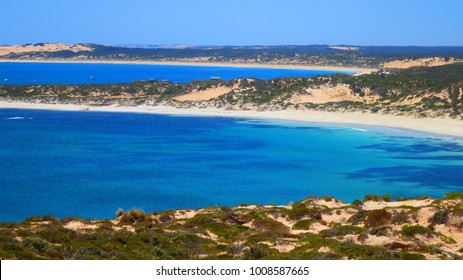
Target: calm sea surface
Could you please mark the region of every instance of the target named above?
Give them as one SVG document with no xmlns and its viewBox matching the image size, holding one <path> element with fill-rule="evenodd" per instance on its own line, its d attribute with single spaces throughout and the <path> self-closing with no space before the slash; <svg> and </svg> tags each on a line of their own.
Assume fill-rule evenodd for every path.
<svg viewBox="0 0 463 280">
<path fill-rule="evenodd" d="M 110 83 L 132 82 L 138 80 L 147 80 L 151 79 L 162 80 L 168 80 L 174 82 L 189 82 L 195 80 L 208 80 L 212 77 L 219 77 L 224 80 L 228 80 L 243 77 L 250 77 L 262 79 L 268 79 L 280 77 L 308 77 L 338 73 L 350 74 L 353 72 L 289 69 L 266 68 L 228 67 L 198 66 L 164 65 L 109 64 L 77 63 L 10 63 L 0 62 L 0 85 L 9 84 L 87 84 Z"/>
<path fill-rule="evenodd" d="M 332 195 L 349 202 L 370 193 L 409 197 L 429 195 L 437 198 L 450 191 L 463 191 L 463 144 L 458 140 L 430 137 L 418 133 L 363 126 L 344 127 L 301 123 L 268 122 L 233 118 L 173 116 L 148 114 L 44 111 L 0 109 L 0 221 L 18 221 L 34 215 L 75 216 L 90 218 L 114 218 L 117 208 L 130 209 L 134 207 L 150 211 L 178 208 L 195 208 L 216 205 L 238 205 L 242 203 L 285 204 L 311 196 Z"/>
</svg>

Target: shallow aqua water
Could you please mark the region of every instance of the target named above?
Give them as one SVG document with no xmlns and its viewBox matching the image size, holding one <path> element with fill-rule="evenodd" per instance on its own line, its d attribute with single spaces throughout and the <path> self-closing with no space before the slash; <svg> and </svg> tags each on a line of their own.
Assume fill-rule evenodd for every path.
<svg viewBox="0 0 463 280">
<path fill-rule="evenodd" d="M 147 80 L 151 79 L 162 80 L 168 80 L 174 82 L 189 82 L 195 80 L 208 80 L 212 77 L 219 77 L 224 80 L 230 80 L 235 78 L 250 77 L 267 80 L 267 79 L 283 77 L 308 77 L 338 73 L 351 74 L 352 72 L 316 70 L 286 69 L 274 68 L 233 67 L 199 66 L 171 65 L 153 65 L 119 64 L 77 63 L 20 63 L 0 62 L 0 85 L 11 84 L 91 84 L 132 82 L 138 80 Z"/>
<path fill-rule="evenodd" d="M 238 205 L 242 203 L 285 204 L 311 196 L 331 195 L 349 202 L 368 193 L 383 194 L 388 193 L 394 196 L 413 197 L 424 195 L 439 197 L 450 191 L 463 191 L 463 145 L 459 140 L 431 137 L 413 132 L 374 127 L 358 126 L 349 127 L 303 123 L 270 122 L 232 118 L 171 116 L 149 114 L 45 111 L 0 109 L 0 221 L 18 221 L 34 215 L 77 216 L 88 218 L 112 218 L 118 208 L 129 209 L 134 207 L 149 211 L 177 208 L 195 208 L 216 205 Z"/>
</svg>

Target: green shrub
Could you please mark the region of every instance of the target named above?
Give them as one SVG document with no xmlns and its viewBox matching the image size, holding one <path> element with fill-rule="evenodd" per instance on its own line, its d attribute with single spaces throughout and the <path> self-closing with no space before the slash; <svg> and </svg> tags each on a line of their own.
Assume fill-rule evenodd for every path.
<svg viewBox="0 0 463 280">
<path fill-rule="evenodd" d="M 311 225 L 319 221 L 315 220 L 316 219 L 304 219 L 306 220 L 301 220 L 294 224 L 292 227 L 293 230 L 306 230 L 310 229 Z"/>
<path fill-rule="evenodd" d="M 196 214 L 195 216 L 187 220 L 184 225 L 187 228 L 195 228 L 200 226 L 214 221 L 214 219 L 208 214 Z"/>
<path fill-rule="evenodd" d="M 449 211 L 447 210 L 443 210 L 436 212 L 429 220 L 429 222 L 432 224 L 430 225 L 442 224 L 446 224 L 449 220 Z"/>
<path fill-rule="evenodd" d="M 412 253 L 405 251 L 401 251 L 400 256 L 401 259 L 404 260 L 424 260 L 427 258 L 424 255 L 416 253 Z"/>
<path fill-rule="evenodd" d="M 404 211 L 400 211 L 399 213 L 395 214 L 392 218 L 391 222 L 394 224 L 398 224 L 398 225 L 406 223 L 410 222 L 409 221 L 409 215 L 408 213 Z"/>
<path fill-rule="evenodd" d="M 390 194 L 386 194 L 382 196 L 382 200 L 386 202 L 390 202 L 392 200 L 392 196 Z"/>
<path fill-rule="evenodd" d="M 53 248 L 51 244 L 47 241 L 37 237 L 27 237 L 22 241 L 22 245 L 26 248 L 30 248 L 34 249 L 39 252 L 44 252 L 48 249 L 52 249 Z"/>
<path fill-rule="evenodd" d="M 230 241 L 235 240 L 241 237 L 241 233 L 243 233 L 250 229 L 249 228 L 241 225 L 229 224 L 224 223 L 220 222 L 211 222 L 201 226 L 200 229 L 206 229 L 208 230 L 219 237 L 227 241 Z"/>
<path fill-rule="evenodd" d="M 242 218 L 236 214 L 231 212 L 229 213 L 224 213 L 224 214 L 221 218 L 222 221 L 225 222 L 235 224 L 242 225 L 248 222 L 250 222 L 249 221 Z"/>
<path fill-rule="evenodd" d="M 454 239 L 450 237 L 443 235 L 441 235 L 441 240 L 447 243 L 452 244 L 457 244 L 457 241 Z"/>
<path fill-rule="evenodd" d="M 387 211 L 383 209 L 377 209 L 369 212 L 367 217 L 365 221 L 365 225 L 369 227 L 379 227 L 387 224 L 391 221 L 392 215 Z"/>
<path fill-rule="evenodd" d="M 444 197 L 444 199 L 463 199 L 463 192 L 450 192 L 452 193 L 447 193 Z"/>
<path fill-rule="evenodd" d="M 254 227 L 258 230 L 265 233 L 265 235 L 273 237 L 279 237 L 287 235 L 289 232 L 289 228 L 277 221 L 270 219 L 258 218 L 253 221 L 253 223 Z"/>
<path fill-rule="evenodd" d="M 143 210 L 137 209 L 133 209 L 129 211 L 122 214 L 124 215 L 121 216 L 120 223 L 125 224 L 134 224 L 132 223 L 138 222 L 149 221 L 149 216 L 145 214 Z"/>
<path fill-rule="evenodd" d="M 331 238 L 329 237 L 344 236 L 350 234 L 360 234 L 364 232 L 365 231 L 363 228 L 355 226 L 349 225 L 337 225 L 333 227 L 333 228 L 321 231 L 320 234 L 324 237 Z"/>
<path fill-rule="evenodd" d="M 353 206 L 358 206 L 356 207 L 363 205 L 363 204 L 360 200 L 356 199 L 350 204 Z"/>
<path fill-rule="evenodd" d="M 243 242 L 235 242 L 227 249 L 227 253 L 233 255 L 237 255 L 241 254 L 246 247 Z"/>
<path fill-rule="evenodd" d="M 375 227 L 370 229 L 369 234 L 377 236 L 388 236 L 390 227 L 378 227 L 380 228 Z"/>
<path fill-rule="evenodd" d="M 161 212 L 160 212 L 158 216 L 159 220 L 164 223 L 173 220 L 175 216 L 175 212 L 172 210 L 166 210 Z"/>
<path fill-rule="evenodd" d="M 418 234 L 433 234 L 432 230 L 428 228 L 424 227 L 420 225 L 414 225 L 408 226 L 410 225 L 403 225 L 401 233 L 405 236 L 412 237 Z"/>
<path fill-rule="evenodd" d="M 347 243 L 343 242 L 336 248 L 336 252 L 337 252 L 343 256 L 347 257 L 349 259 L 368 259 L 385 260 L 393 258 L 391 254 L 387 249 L 382 247 L 376 246 L 361 245 L 353 243 Z"/>
<path fill-rule="evenodd" d="M 256 260 L 264 258 L 272 254 L 275 254 L 279 252 L 275 249 L 270 248 L 267 244 L 260 244 L 251 245 L 248 249 L 244 251 L 243 259 L 250 260 Z"/>
<path fill-rule="evenodd" d="M 367 218 L 369 211 L 361 210 L 359 211 L 350 217 L 347 221 L 347 222 L 353 224 L 351 225 L 355 225 L 364 222 L 365 219 Z"/>
<path fill-rule="evenodd" d="M 288 217 L 292 219 L 300 219 L 306 216 L 308 216 L 311 218 L 318 220 L 322 220 L 322 216 L 321 209 L 315 207 L 309 208 L 303 203 L 297 203 L 293 204 L 292 209 L 287 212 Z"/>
<path fill-rule="evenodd" d="M 368 194 L 364 196 L 363 201 L 363 202 L 370 201 L 381 201 L 381 199 L 378 195 L 374 194 Z"/>
</svg>

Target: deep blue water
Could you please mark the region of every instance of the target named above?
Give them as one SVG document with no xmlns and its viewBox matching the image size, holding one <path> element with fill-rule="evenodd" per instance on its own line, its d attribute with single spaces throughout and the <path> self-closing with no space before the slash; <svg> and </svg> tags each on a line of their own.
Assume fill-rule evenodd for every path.
<svg viewBox="0 0 463 280">
<path fill-rule="evenodd" d="M 263 80 L 280 77 L 308 77 L 338 73 L 352 74 L 352 72 L 313 70 L 267 68 L 227 67 L 201 66 L 161 65 L 114 64 L 72 63 L 12 63 L 0 62 L 0 85 L 7 84 L 87 84 L 110 83 L 132 82 L 138 80 L 147 80 L 151 79 L 162 80 L 168 80 L 174 82 L 189 82 L 195 80 L 208 80 L 212 77 L 220 77 L 224 80 L 229 80 L 242 77 L 264 79 Z"/>
<path fill-rule="evenodd" d="M 0 109 L 0 221 L 17 221 L 33 215 L 76 216 L 91 218 L 114 218 L 117 208 L 130 209 L 134 207 L 150 211 L 178 208 L 195 208 L 214 205 L 238 205 L 242 203 L 285 204 L 311 196 L 332 195 L 349 202 L 368 193 L 384 194 L 388 193 L 394 196 L 413 197 L 424 195 L 439 197 L 450 191 L 463 191 L 463 144 L 458 140 L 429 137 L 418 133 L 363 126 L 348 127 L 305 123 L 268 122 L 233 118 L 172 116 L 148 114 L 44 111 Z"/>
</svg>

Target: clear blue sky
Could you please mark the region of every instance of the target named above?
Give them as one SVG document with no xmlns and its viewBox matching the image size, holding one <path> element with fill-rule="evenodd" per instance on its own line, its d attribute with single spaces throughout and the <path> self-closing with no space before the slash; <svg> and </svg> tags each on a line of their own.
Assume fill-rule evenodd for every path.
<svg viewBox="0 0 463 280">
<path fill-rule="evenodd" d="M 380 45 L 454 45 L 463 46 L 463 0 L 386 0 L 382 1 L 368 0 L 185 0 L 2 0 L 0 4 L 0 44 L 18 44 L 44 42 L 56 42 L 73 43 L 86 42 L 108 44 L 184 44 L 207 45 L 234 45 L 325 44 Z"/>
</svg>

